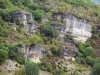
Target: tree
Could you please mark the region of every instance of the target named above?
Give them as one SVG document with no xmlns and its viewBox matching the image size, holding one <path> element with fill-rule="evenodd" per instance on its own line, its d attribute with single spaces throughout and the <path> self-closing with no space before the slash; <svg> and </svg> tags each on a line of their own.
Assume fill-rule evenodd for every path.
<svg viewBox="0 0 100 75">
<path fill-rule="evenodd" d="M 54 28 L 52 28 L 54 27 L 49 24 L 45 25 L 42 27 L 42 32 L 48 37 L 54 37 L 55 36 L 55 32 L 56 32 Z"/>
<path fill-rule="evenodd" d="M 0 2 L 0 8 L 5 9 L 6 7 L 6 6 L 1 0 Z"/>
<path fill-rule="evenodd" d="M 9 28 L 7 23 L 4 21 L 3 20 L 0 16 L 0 37 L 7 37 L 9 34 L 9 29 L 7 28 Z"/>
<path fill-rule="evenodd" d="M 14 45 L 10 45 L 8 46 L 9 50 L 8 52 L 9 52 L 8 56 L 9 54 L 9 58 L 17 61 L 21 64 L 23 64 L 25 61 L 24 53 L 21 52 L 21 50 L 19 50 L 18 46 Z"/>
<path fill-rule="evenodd" d="M 94 58 L 90 57 L 92 56 L 88 56 L 86 57 L 86 61 L 89 65 L 93 66 L 93 65 L 95 62 Z"/>
<path fill-rule="evenodd" d="M 8 51 L 6 50 L 0 49 L 0 65 L 8 56 Z"/>
<path fill-rule="evenodd" d="M 39 75 L 39 66 L 36 64 L 32 62 L 28 61 L 25 63 L 25 69 L 26 75 Z"/>
<path fill-rule="evenodd" d="M 100 75 L 100 63 L 96 63 L 93 67 L 92 74 L 93 75 Z"/>
<path fill-rule="evenodd" d="M 42 42 L 43 41 L 39 36 L 35 34 L 36 35 L 31 36 L 28 41 L 29 41 L 30 44 L 37 44 Z"/>
<path fill-rule="evenodd" d="M 84 52 L 85 50 L 85 48 L 83 44 L 79 44 L 79 50 L 80 52 Z"/>
<path fill-rule="evenodd" d="M 52 53 L 56 55 L 58 51 L 58 48 L 55 46 L 53 46 L 52 49 Z"/>
<path fill-rule="evenodd" d="M 85 50 L 86 57 L 87 56 L 95 57 L 95 52 L 94 52 L 92 47 L 86 47 Z"/>
<path fill-rule="evenodd" d="M 54 75 L 66 75 L 66 73 L 64 71 L 60 70 L 56 70 L 54 73 Z"/>
<path fill-rule="evenodd" d="M 44 11 L 39 9 L 37 9 L 37 10 L 33 12 L 34 19 L 39 22 L 41 22 L 41 19 L 44 14 Z"/>
<path fill-rule="evenodd" d="M 8 49 L 0 40 L 0 65 L 8 56 Z"/>
</svg>

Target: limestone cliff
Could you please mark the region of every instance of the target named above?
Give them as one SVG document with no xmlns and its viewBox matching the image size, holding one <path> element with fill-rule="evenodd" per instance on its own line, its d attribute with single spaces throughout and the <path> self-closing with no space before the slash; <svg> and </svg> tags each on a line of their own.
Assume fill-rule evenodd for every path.
<svg viewBox="0 0 100 75">
<path fill-rule="evenodd" d="M 87 41 L 87 39 L 91 37 L 92 35 L 91 30 L 92 32 L 92 27 L 91 23 L 84 19 L 80 19 L 69 13 L 64 14 L 60 13 L 58 14 L 56 14 L 56 17 L 54 14 L 54 18 L 58 21 L 63 21 L 63 22 L 65 26 L 62 27 L 61 30 L 59 37 L 61 38 L 65 38 L 63 37 L 67 34 L 72 35 L 75 40 L 83 43 Z"/>
<path fill-rule="evenodd" d="M 20 11 L 16 11 L 13 15 L 13 19 L 15 24 L 20 26 L 20 28 L 24 28 L 23 27 L 26 29 L 29 34 L 34 34 L 35 33 L 37 28 L 38 28 L 38 24 L 33 20 L 32 15 L 32 14 L 26 11 L 22 10 Z"/>
</svg>

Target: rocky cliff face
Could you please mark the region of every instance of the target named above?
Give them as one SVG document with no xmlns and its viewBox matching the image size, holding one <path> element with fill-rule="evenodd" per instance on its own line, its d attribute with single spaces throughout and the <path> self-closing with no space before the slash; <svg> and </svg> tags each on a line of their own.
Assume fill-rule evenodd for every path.
<svg viewBox="0 0 100 75">
<path fill-rule="evenodd" d="M 75 40 L 83 43 L 87 41 L 87 39 L 91 37 L 92 35 L 91 30 L 92 32 L 92 26 L 91 25 L 87 20 L 81 19 L 76 18 L 75 16 L 69 13 L 67 13 L 63 15 L 60 13 L 61 14 L 57 14 L 56 17 L 56 18 L 58 21 L 63 19 L 64 25 L 65 23 L 65 26 L 61 28 L 61 32 L 59 36 L 59 37 L 63 38 L 66 34 L 68 34 L 72 35 Z"/>
<path fill-rule="evenodd" d="M 30 59 L 32 61 L 37 63 L 41 61 L 39 60 L 43 57 L 45 50 L 44 46 L 40 44 L 36 45 L 32 45 L 28 46 L 24 45 L 20 45 L 22 46 L 18 48 L 25 54 L 26 61 L 28 59 Z"/>
<path fill-rule="evenodd" d="M 34 34 L 37 28 L 38 28 L 38 24 L 33 20 L 32 15 L 32 14 L 26 11 L 22 10 L 23 11 L 16 11 L 13 15 L 13 19 L 15 24 L 20 26 L 20 28 L 23 28 L 24 27 L 27 31 L 29 34 Z"/>
</svg>

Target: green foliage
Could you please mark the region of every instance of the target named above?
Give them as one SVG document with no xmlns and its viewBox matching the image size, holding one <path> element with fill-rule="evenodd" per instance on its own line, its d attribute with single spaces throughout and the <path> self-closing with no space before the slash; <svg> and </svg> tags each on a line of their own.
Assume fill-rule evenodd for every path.
<svg viewBox="0 0 100 75">
<path fill-rule="evenodd" d="M 12 3 L 13 4 L 17 6 L 26 5 L 26 7 L 29 3 L 30 5 L 30 0 L 10 0 Z"/>
<path fill-rule="evenodd" d="M 41 19 L 44 14 L 44 11 L 39 9 L 36 9 L 36 10 L 32 12 L 33 17 L 35 21 L 41 22 Z"/>
<path fill-rule="evenodd" d="M 89 65 L 94 66 L 92 65 L 96 62 L 95 61 L 92 57 L 88 56 L 86 57 L 86 61 Z"/>
<path fill-rule="evenodd" d="M 84 52 L 85 50 L 85 48 L 83 44 L 80 44 L 79 47 L 80 52 Z"/>
<path fill-rule="evenodd" d="M 79 18 L 83 18 L 93 22 L 94 23 L 98 23 L 99 19 L 100 20 L 99 16 L 100 18 L 100 7 L 92 2 L 90 1 L 92 0 L 63 0 L 59 2 L 60 4 L 60 8 L 59 6 L 57 10 L 54 10 L 54 12 L 62 12 L 67 13 L 65 12 L 70 12 Z M 93 18 L 94 17 L 96 18 Z"/>
<path fill-rule="evenodd" d="M 95 63 L 100 63 L 100 57 L 99 57 L 95 59 Z"/>
<path fill-rule="evenodd" d="M 92 67 L 95 62 L 94 58 L 95 58 L 96 55 L 93 49 L 91 44 L 93 44 L 88 41 L 86 44 L 79 44 L 78 48 L 79 50 L 78 55 L 76 59 L 76 62 L 79 63 L 85 62 L 90 65 L 91 65 Z"/>
<path fill-rule="evenodd" d="M 0 41 L 0 64 L 6 59 L 8 58 L 8 49 L 5 45 L 5 44 Z"/>
<path fill-rule="evenodd" d="M 93 38 L 94 37 L 95 38 L 99 38 L 100 36 L 98 29 L 94 24 L 92 27 Z"/>
<path fill-rule="evenodd" d="M 90 6 L 94 6 L 96 5 L 92 3 L 91 0 L 63 0 L 66 2 L 73 5 L 78 6 L 84 6 L 84 7 L 88 6 L 92 7 Z"/>
<path fill-rule="evenodd" d="M 86 57 L 87 56 L 95 57 L 95 52 L 94 52 L 92 47 L 86 47 L 85 50 Z"/>
<path fill-rule="evenodd" d="M 52 48 L 52 53 L 57 56 L 59 56 L 63 55 L 63 51 L 60 47 L 54 46 Z"/>
<path fill-rule="evenodd" d="M 25 71 L 23 70 L 25 69 L 21 69 L 16 71 L 15 71 L 14 75 L 26 75 Z"/>
<path fill-rule="evenodd" d="M 45 12 L 45 10 L 47 15 L 48 15 L 50 20 L 52 19 L 51 17 L 53 12 L 52 11 L 57 11 L 54 9 L 52 10 L 50 6 L 49 7 L 48 2 L 46 3 L 46 1 L 48 0 L 43 0 L 39 2 L 36 2 L 32 3 L 33 0 L 0 0 L 0 38 L 4 39 L 6 41 L 4 42 L 9 42 L 8 40 L 9 38 L 10 28 L 7 24 L 6 22 L 12 22 L 12 17 L 11 17 L 13 12 L 17 10 L 26 10 L 30 11 L 33 15 L 33 18 L 40 23 L 41 21 L 42 16 L 44 16 Z M 57 10 L 63 12 L 70 12 L 80 18 L 88 19 L 94 23 L 96 23 L 100 21 L 100 6 L 98 6 L 90 2 L 92 1 L 88 0 L 60 0 L 60 1 L 59 4 L 58 3 L 59 6 Z M 91 47 L 93 44 L 92 45 L 90 41 L 85 44 L 82 44 L 78 45 L 78 51 L 79 49 L 78 55 L 76 59 L 77 62 L 80 63 L 84 62 L 90 64 L 88 65 L 93 65 L 95 63 L 100 62 L 99 59 L 94 60 L 95 56 L 95 53 L 92 47 Z M 8 47 L 4 44 L 0 42 L 0 63 L 2 62 L 9 56 L 10 59 L 13 59 L 19 62 L 20 63 L 24 63 L 24 54 L 19 50 L 18 46 L 14 45 L 9 45 Z M 50 42 L 49 44 L 51 44 L 51 42 L 52 37 L 57 37 L 57 32 L 51 24 L 48 24 L 41 27 L 41 33 L 45 34 L 45 36 L 47 36 L 46 42 Z M 36 44 L 43 43 L 43 42 L 42 38 L 38 35 L 35 34 L 30 37 L 29 36 L 27 41 L 25 38 L 25 44 L 28 43 L 29 45 L 32 44 Z M 55 45 L 52 48 L 49 45 L 49 49 L 51 48 L 53 54 L 59 56 L 63 53 L 62 52 L 61 48 Z M 25 69 L 28 74 L 31 70 L 31 73 L 37 73 L 36 75 L 38 74 L 36 70 L 33 66 L 37 67 L 36 66 L 36 65 L 28 63 L 27 63 L 26 67 L 29 67 Z M 41 64 L 41 69 L 46 71 L 53 72 L 53 69 L 51 65 L 49 64 L 43 63 L 45 64 Z M 100 33 L 97 32 L 97 28 L 95 27 L 93 27 L 93 32 L 92 30 L 93 36 L 93 37 L 97 37 L 100 36 Z M 65 75 L 63 71 L 57 70 L 56 72 L 55 70 L 55 75 Z M 25 73 L 22 71 L 17 71 L 16 75 L 22 75 Z M 68 36 L 70 37 L 66 36 L 71 40 L 72 40 L 72 37 Z M 19 35 L 22 33 L 18 33 L 20 34 L 16 36 L 20 37 Z M 24 44 L 22 39 L 21 42 L 23 44 Z M 46 9 L 46 6 L 49 8 L 49 9 Z M 55 0 L 55 2 L 58 1 L 59 1 L 59 0 Z M 48 11 L 50 11 L 51 12 L 47 12 Z M 19 41 L 20 38 L 18 38 Z M 30 74 L 29 74 L 27 75 L 32 75 Z M 44 5 L 46 4 L 48 5 Z"/>
<path fill-rule="evenodd" d="M 40 69 L 44 71 L 53 72 L 53 69 L 51 65 L 46 62 L 46 59 L 44 62 L 43 60 L 41 64 L 39 64 Z"/>
<path fill-rule="evenodd" d="M 55 36 L 56 30 L 52 27 L 54 26 L 50 26 L 52 25 L 48 23 L 49 24 L 43 25 L 43 28 L 42 26 L 41 30 L 47 37 L 51 37 L 51 38 Z"/>
<path fill-rule="evenodd" d="M 35 34 L 36 35 L 34 35 L 30 37 L 29 38 L 28 40 L 30 44 L 35 44 L 42 43 L 43 40 L 39 37 L 41 36 L 39 36 Z"/>
<path fill-rule="evenodd" d="M 6 7 L 6 6 L 1 0 L 0 2 L 0 8 L 5 9 Z"/>
<path fill-rule="evenodd" d="M 47 57 L 42 58 L 41 62 L 42 61 L 43 62 L 39 64 L 40 69 L 44 71 L 53 72 L 53 69 L 51 64 L 47 63 L 46 58 Z"/>
<path fill-rule="evenodd" d="M 47 65 L 46 67 L 48 72 L 53 72 L 52 66 L 51 65 Z"/>
<path fill-rule="evenodd" d="M 100 75 L 100 63 L 96 63 L 93 67 L 92 74 L 93 75 Z"/>
<path fill-rule="evenodd" d="M 8 54 L 7 50 L 0 49 L 0 63 L 4 61 L 8 56 Z"/>
<path fill-rule="evenodd" d="M 7 37 L 9 34 L 9 29 L 7 28 L 9 28 L 6 22 L 2 20 L 1 16 L 0 18 L 0 37 Z"/>
<path fill-rule="evenodd" d="M 67 74 L 63 71 L 61 70 L 57 70 L 52 74 L 55 75 L 65 75 Z"/>
<path fill-rule="evenodd" d="M 4 21 L 13 21 L 11 20 L 12 18 L 12 13 L 14 12 L 10 11 L 0 11 L 0 15 Z"/>
<path fill-rule="evenodd" d="M 10 1 L 8 0 L 0 0 L 0 8 L 4 9 L 12 7 L 12 5 Z"/>
<path fill-rule="evenodd" d="M 81 59 L 83 58 L 77 57 L 76 58 L 76 62 L 80 64 L 82 61 Z"/>
<path fill-rule="evenodd" d="M 32 3 L 28 5 L 28 8 L 32 9 L 30 10 L 35 10 L 40 8 L 38 4 L 34 3 Z"/>
<path fill-rule="evenodd" d="M 27 61 L 25 64 L 25 69 L 26 75 L 39 75 L 39 69 L 38 65 L 32 62 Z"/>
<path fill-rule="evenodd" d="M 9 58 L 17 61 L 21 64 L 23 64 L 25 61 L 24 55 L 21 51 L 21 50 L 18 49 L 18 46 L 14 45 L 10 45 L 9 48 Z"/>
<path fill-rule="evenodd" d="M 53 46 L 52 49 L 52 53 L 56 55 L 57 51 L 58 53 L 58 48 L 55 46 Z"/>
</svg>

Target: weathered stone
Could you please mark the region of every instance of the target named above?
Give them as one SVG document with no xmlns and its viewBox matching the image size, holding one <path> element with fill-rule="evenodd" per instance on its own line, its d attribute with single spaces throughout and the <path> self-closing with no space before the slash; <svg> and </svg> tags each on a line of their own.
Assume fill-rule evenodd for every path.
<svg viewBox="0 0 100 75">
<path fill-rule="evenodd" d="M 20 28 L 23 28 L 24 27 L 28 33 L 32 35 L 33 34 L 35 33 L 37 28 L 38 28 L 38 23 L 33 20 L 32 15 L 32 14 L 26 11 L 22 10 L 20 11 L 16 11 L 13 15 L 13 20 L 16 25 L 20 25 Z"/>
<path fill-rule="evenodd" d="M 59 36 L 60 38 L 64 38 L 66 34 L 72 35 L 74 40 L 84 43 L 88 40 L 87 39 L 91 37 L 92 35 L 91 30 L 92 32 L 92 26 L 90 22 L 84 19 L 79 19 L 75 16 L 69 13 L 57 13 L 53 15 L 54 20 L 60 21 L 64 23 L 66 25 L 63 27 L 61 27 L 61 32 Z"/>
<path fill-rule="evenodd" d="M 72 57 L 75 57 L 77 53 L 77 50 L 74 44 L 67 44 L 62 47 L 63 49 L 64 56 L 68 58 L 68 59 L 72 59 Z"/>
<path fill-rule="evenodd" d="M 43 16 L 42 19 L 42 23 L 45 24 L 49 21 L 47 17 L 45 16 Z"/>
<path fill-rule="evenodd" d="M 21 51 L 25 54 L 26 61 L 27 59 L 27 58 L 32 61 L 36 63 L 40 63 L 41 61 L 40 60 L 44 55 L 45 49 L 43 45 L 39 44 L 37 45 L 29 45 L 31 46 L 21 45 L 20 47 Z"/>
</svg>

